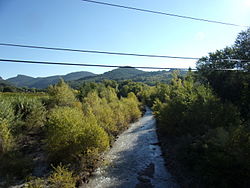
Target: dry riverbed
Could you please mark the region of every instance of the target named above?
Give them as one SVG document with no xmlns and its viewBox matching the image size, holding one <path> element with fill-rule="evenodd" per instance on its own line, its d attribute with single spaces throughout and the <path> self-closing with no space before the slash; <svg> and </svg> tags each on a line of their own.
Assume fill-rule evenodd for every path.
<svg viewBox="0 0 250 188">
<path fill-rule="evenodd" d="M 131 124 L 130 128 L 120 135 L 109 152 L 105 155 L 104 160 L 105 165 L 97 169 L 87 184 L 82 185 L 82 187 L 93 188 L 149 188 L 153 187 L 158 188 L 171 188 L 180 187 L 175 182 L 174 178 L 172 177 L 166 169 L 157 137 L 155 124 L 155 120 L 151 112 L 148 108 L 145 115 L 135 123 Z"/>
</svg>

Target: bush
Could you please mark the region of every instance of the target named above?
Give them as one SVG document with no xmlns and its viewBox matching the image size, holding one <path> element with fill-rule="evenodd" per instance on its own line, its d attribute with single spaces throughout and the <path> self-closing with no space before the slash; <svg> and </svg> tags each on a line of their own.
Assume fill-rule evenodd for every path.
<svg viewBox="0 0 250 188">
<path fill-rule="evenodd" d="M 13 109 L 11 102 L 6 100 L 7 99 L 3 99 L 0 95 L 0 119 L 5 120 L 6 120 L 10 123 L 14 123 L 13 122 L 15 118 L 14 112 Z"/>
<path fill-rule="evenodd" d="M 14 146 L 14 139 L 9 127 L 8 121 L 4 119 L 3 121 L 0 117 L 0 155 L 7 152 L 12 150 Z"/>
<path fill-rule="evenodd" d="M 50 94 L 49 106 L 52 107 L 56 105 L 59 106 L 70 106 L 74 107 L 77 102 L 77 100 L 73 91 L 63 80 L 60 80 L 57 84 L 53 86 L 49 86 L 48 90 L 49 96 Z"/>
<path fill-rule="evenodd" d="M 113 112 L 110 106 L 105 98 L 100 98 L 96 92 L 90 92 L 85 98 L 83 102 L 85 107 L 85 109 L 84 111 L 88 110 L 87 109 L 93 113 L 97 121 L 97 124 L 103 128 L 109 135 L 111 138 L 111 136 L 116 134 L 117 132 L 117 128 L 114 119 L 112 118 L 113 116 Z"/>
<path fill-rule="evenodd" d="M 140 104 L 137 98 L 134 93 L 129 93 L 127 98 L 123 98 L 121 101 L 126 107 L 125 106 L 126 112 L 125 110 L 126 118 L 128 123 L 133 122 L 138 119 L 141 115 L 140 107 L 139 109 Z"/>
<path fill-rule="evenodd" d="M 22 188 L 45 188 L 46 187 L 46 183 L 45 180 L 44 180 L 40 178 L 35 178 L 37 179 L 30 180 L 29 182 L 25 183 L 24 187 Z"/>
<path fill-rule="evenodd" d="M 66 107 L 57 107 L 52 109 L 48 117 L 48 126 L 47 143 L 47 147 L 53 160 L 62 161 L 69 161 L 85 152 L 87 149 L 92 147 L 97 148 L 99 152 L 103 151 L 107 148 L 109 144 L 107 135 L 103 129 L 97 125 L 94 117 L 90 115 L 83 116 L 83 112 L 76 108 Z"/>
<path fill-rule="evenodd" d="M 44 125 L 46 116 L 46 110 L 41 101 L 39 100 L 41 99 L 33 98 L 35 97 L 30 98 L 23 96 L 21 96 L 14 99 L 13 99 L 12 103 L 15 114 L 15 115 L 17 119 L 16 123 L 23 128 L 25 127 L 28 130 L 30 130 L 34 128 L 40 128 Z"/>
<path fill-rule="evenodd" d="M 118 99 L 114 92 L 114 89 L 111 88 L 104 90 L 100 93 L 101 97 L 99 97 L 97 92 L 92 92 L 88 93 L 87 97 L 85 97 L 83 101 L 84 111 L 88 110 L 92 112 L 96 118 L 98 123 L 108 134 L 111 140 L 122 130 L 124 130 L 130 122 L 134 121 L 141 116 L 140 107 L 139 109 L 140 104 L 136 97 L 133 93 L 129 93 L 127 98 Z"/>
<path fill-rule="evenodd" d="M 13 109 L 11 103 L 5 100 L 0 97 L 0 155 L 7 152 L 12 150 L 15 144 L 14 142 L 14 138 L 11 129 L 11 124 L 13 124 L 15 118 Z"/>
<path fill-rule="evenodd" d="M 55 168 L 54 167 L 54 172 L 50 175 L 48 179 L 49 185 L 49 187 L 54 188 L 75 188 L 76 186 L 76 180 L 78 180 L 74 177 L 72 172 L 70 171 L 65 167 L 61 165 L 60 165 Z"/>
</svg>

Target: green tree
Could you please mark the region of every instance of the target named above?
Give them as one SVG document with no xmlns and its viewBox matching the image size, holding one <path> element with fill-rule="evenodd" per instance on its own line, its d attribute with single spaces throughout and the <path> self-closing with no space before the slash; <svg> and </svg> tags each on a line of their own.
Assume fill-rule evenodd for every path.
<svg viewBox="0 0 250 188">
<path fill-rule="evenodd" d="M 77 102 L 75 95 L 72 89 L 61 79 L 57 84 L 53 86 L 49 86 L 48 91 L 48 92 L 50 96 L 50 105 L 53 106 L 55 105 L 60 106 L 74 106 Z"/>
</svg>

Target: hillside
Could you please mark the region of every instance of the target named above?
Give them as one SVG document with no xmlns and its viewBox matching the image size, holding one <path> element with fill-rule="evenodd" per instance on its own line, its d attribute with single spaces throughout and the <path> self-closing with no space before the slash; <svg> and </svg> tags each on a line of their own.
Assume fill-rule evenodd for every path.
<svg viewBox="0 0 250 188">
<path fill-rule="evenodd" d="M 100 82 L 104 80 L 113 80 L 117 81 L 130 80 L 137 82 L 141 82 L 145 83 L 149 85 L 154 85 L 159 82 L 168 83 L 172 77 L 171 73 L 175 70 L 165 71 L 167 70 L 160 71 L 156 71 L 148 72 L 140 70 L 133 68 L 119 68 L 104 73 L 99 75 L 89 72 L 76 72 L 70 73 L 66 75 L 59 75 L 47 77 L 38 77 L 36 78 L 24 75 L 19 75 L 15 77 L 7 79 L 8 82 L 17 87 L 24 87 L 42 89 L 46 88 L 50 85 L 56 84 L 59 80 L 61 78 L 70 83 L 71 87 L 76 87 L 80 86 L 84 82 Z M 187 71 L 180 71 L 180 75 L 185 75 Z"/>
<path fill-rule="evenodd" d="M 164 83 L 169 83 L 169 82 L 172 78 L 172 76 L 173 70 L 168 71 L 164 70 L 162 71 L 144 72 L 143 74 L 137 75 L 131 78 L 131 80 L 137 82 L 141 82 L 145 83 L 149 85 L 154 85 L 159 82 Z M 186 71 L 179 71 L 180 75 L 183 76 L 188 72 Z"/>
<path fill-rule="evenodd" d="M 88 81 L 95 81 L 99 82 L 106 79 L 111 80 L 120 80 L 131 79 L 131 78 L 142 74 L 146 72 L 137 69 L 131 68 L 118 68 L 113 70 L 112 70 L 99 75 L 93 76 L 95 77 L 86 77 L 78 80 L 81 81 L 81 80 Z"/>
<path fill-rule="evenodd" d="M 7 79 L 7 81 L 18 87 L 22 87 L 35 88 L 42 89 L 46 88 L 50 85 L 52 84 L 56 84 L 59 80 L 61 78 L 67 81 L 77 80 L 81 78 L 95 76 L 95 74 L 90 72 L 82 71 L 80 72 L 78 72 L 70 73 L 66 75 L 59 75 L 47 77 L 38 77 L 36 78 L 24 75 L 19 75 L 15 77 Z"/>
<path fill-rule="evenodd" d="M 11 84 L 7 81 L 5 80 L 1 77 L 0 78 L 0 92 L 8 92 L 17 91 L 21 91 L 19 90 L 21 89 L 17 88 Z"/>
<path fill-rule="evenodd" d="M 70 82 L 71 87 L 76 87 L 80 86 L 83 82 L 100 82 L 106 79 L 107 80 L 113 80 L 117 81 L 130 80 L 137 82 L 141 82 L 145 83 L 149 85 L 154 85 L 159 82 L 167 83 L 171 80 L 172 76 L 172 72 L 175 70 L 166 71 L 166 70 L 161 71 L 157 71 L 147 72 L 132 68 L 119 68 L 102 74 L 91 77 L 87 77 L 77 80 Z M 185 75 L 187 71 L 180 71 L 180 75 Z"/>
</svg>

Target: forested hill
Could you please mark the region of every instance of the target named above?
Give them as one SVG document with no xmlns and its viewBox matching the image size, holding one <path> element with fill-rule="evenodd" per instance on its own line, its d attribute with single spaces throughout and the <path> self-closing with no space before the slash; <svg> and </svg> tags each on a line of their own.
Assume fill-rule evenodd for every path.
<svg viewBox="0 0 250 188">
<path fill-rule="evenodd" d="M 113 80 L 117 81 L 130 80 L 137 82 L 141 82 L 145 83 L 149 85 L 154 85 L 159 82 L 168 83 L 172 77 L 172 73 L 175 69 L 159 71 L 151 71 L 151 72 L 139 70 L 134 68 L 119 68 L 111 71 L 106 72 L 102 74 L 97 75 L 93 73 L 84 71 L 80 72 L 75 72 L 65 75 L 59 75 L 47 77 L 38 77 L 36 78 L 24 75 L 19 75 L 13 78 L 7 79 L 8 82 L 17 87 L 24 87 L 42 89 L 46 88 L 50 85 L 56 84 L 59 80 L 61 78 L 70 83 L 71 86 L 74 87 L 80 86 L 83 82 L 101 82 L 104 80 Z M 185 75 L 188 71 L 180 71 L 180 75 Z"/>
<path fill-rule="evenodd" d="M 79 86 L 84 82 L 100 82 L 104 80 L 113 80 L 117 81 L 130 80 L 137 82 L 141 82 L 145 83 L 149 85 L 154 85 L 159 82 L 167 83 L 171 80 L 172 76 L 172 72 L 176 69 L 174 69 L 167 71 L 166 70 L 160 71 L 151 71 L 151 72 L 139 70 L 134 68 L 120 68 L 107 72 L 103 74 L 98 75 L 91 77 L 87 77 L 74 81 L 70 82 L 70 86 L 75 87 Z M 186 71 L 180 71 L 180 75 L 184 75 L 188 72 Z"/>
<path fill-rule="evenodd" d="M 101 81 L 105 79 L 114 80 L 121 80 L 130 79 L 138 75 L 143 75 L 141 74 L 146 73 L 144 71 L 133 68 L 118 68 L 113 70 L 112 70 L 99 75 L 93 76 L 95 77 L 85 78 L 79 79 L 80 82 L 80 80 L 97 81 Z"/>
<path fill-rule="evenodd" d="M 42 89 L 47 88 L 48 86 L 52 84 L 56 84 L 60 79 L 61 78 L 65 80 L 66 81 L 78 80 L 78 79 L 91 76 L 95 76 L 95 74 L 90 72 L 84 71 L 80 71 L 82 72 L 75 72 L 65 75 L 59 75 L 47 77 L 36 77 L 38 78 L 31 77 L 24 75 L 19 75 L 15 77 L 7 79 L 7 81 L 18 87 L 24 87 Z"/>
<path fill-rule="evenodd" d="M 1 77 L 0 78 L 0 92 L 6 92 L 21 91 L 19 90 L 21 89 L 17 88 L 7 81 L 5 80 Z"/>
</svg>

